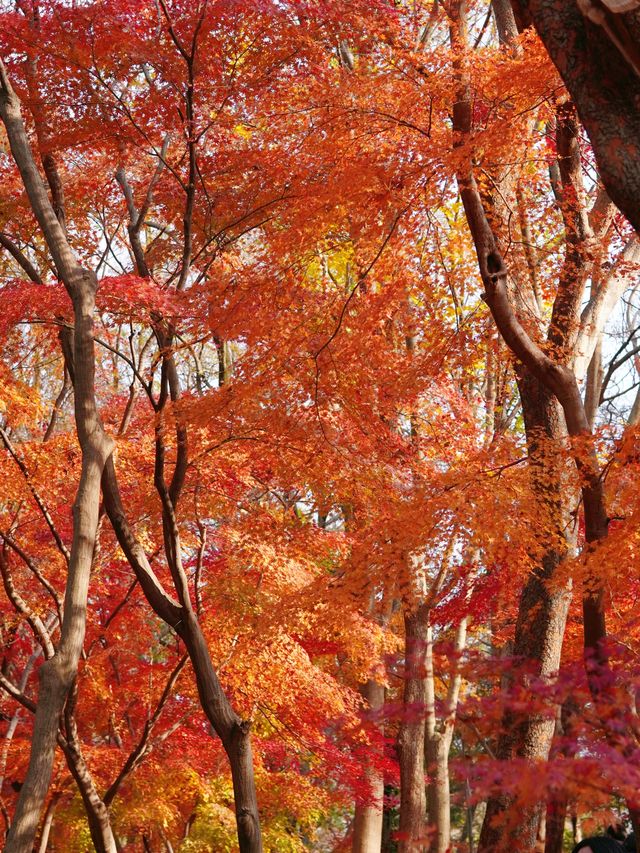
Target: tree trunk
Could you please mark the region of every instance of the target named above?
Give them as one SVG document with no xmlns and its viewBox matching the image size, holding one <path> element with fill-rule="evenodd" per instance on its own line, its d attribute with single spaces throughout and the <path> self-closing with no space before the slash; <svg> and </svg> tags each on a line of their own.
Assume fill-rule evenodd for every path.
<svg viewBox="0 0 640 853">
<path fill-rule="evenodd" d="M 431 853 L 446 853 L 450 849 L 451 835 L 449 766 L 448 768 L 448 746 L 442 733 L 427 739 L 427 747 L 426 751 L 428 780 L 427 794 L 428 821 L 430 826 L 435 828 L 436 834 L 430 845 Z"/>
<path fill-rule="evenodd" d="M 517 657 L 532 661 L 536 676 L 550 676 L 558 667 L 568 601 L 566 591 L 549 588 L 556 568 L 567 553 L 569 543 L 563 543 L 564 532 L 571 529 L 567 512 L 575 504 L 572 494 L 565 494 L 562 465 L 555 465 L 544 446 L 536 448 L 536 429 L 554 441 L 566 435 L 580 437 L 591 434 L 574 372 L 567 365 L 571 363 L 578 333 L 580 302 L 588 271 L 580 261 L 582 249 L 594 235 L 584 204 L 577 125 L 569 107 L 558 115 L 557 141 L 564 200 L 561 209 L 565 225 L 566 249 L 548 336 L 559 361 L 552 360 L 521 325 L 511 303 L 507 271 L 474 174 L 472 156 L 458 174 L 460 193 L 476 251 L 487 304 L 502 338 L 522 365 L 519 384 L 531 461 L 530 467 L 539 507 L 548 518 L 549 545 L 538 570 L 532 574 L 521 596 L 514 651 Z M 504 825 L 507 808 L 514 819 L 512 796 L 502 793 L 489 800 L 479 846 L 480 851 L 532 850 L 536 844 L 537 828 L 544 811 L 540 803 L 518 809 L 518 827 Z M 497 758 L 505 761 L 517 757 L 533 760 L 547 757 L 553 732 L 553 723 L 541 717 L 528 716 L 520 721 L 510 710 L 506 710 Z M 587 674 L 594 701 L 598 698 L 598 677 L 607 666 L 603 583 L 598 577 L 592 591 L 586 588 L 583 595 L 584 650 Z M 607 518 L 604 506 L 602 483 L 595 448 L 590 444 L 587 455 L 573 455 L 581 480 L 587 543 L 597 542 L 607 536 Z M 453 110 L 453 123 L 457 146 L 469 138 L 473 128 L 470 81 L 461 63 L 458 98 Z M 455 8 L 453 29 L 462 45 L 467 43 L 466 12 L 463 0 Z"/>
<path fill-rule="evenodd" d="M 526 374 L 518 383 L 523 410 L 529 450 L 533 489 L 547 518 L 548 535 L 555 544 L 547 549 L 537 570 L 531 574 L 521 594 L 513 650 L 516 661 L 528 661 L 534 668 L 534 676 L 552 676 L 559 667 L 563 636 L 570 599 L 569 590 L 550 587 L 556 568 L 566 557 L 571 546 L 566 537 L 571 528 L 566 508 L 567 499 L 557 475 L 557 471 L 547 443 L 549 439 L 557 441 L 566 435 L 561 410 L 553 395 L 533 376 Z M 544 800 L 518 809 L 517 826 L 507 827 L 496 825 L 496 819 L 513 810 L 514 796 L 505 792 L 489 798 L 478 847 L 478 853 L 497 853 L 514 849 L 524 852 L 535 849 L 540 819 L 544 809 Z M 496 758 L 505 762 L 517 757 L 533 761 L 547 759 L 555 729 L 553 720 L 528 714 L 516 713 L 507 707 L 504 713 Z"/>
<path fill-rule="evenodd" d="M 231 766 L 239 844 L 241 853 L 262 853 L 262 847 L 256 791 L 255 786 L 249 721 L 243 720 L 233 711 L 219 683 L 202 630 L 195 614 L 190 610 L 185 612 L 183 621 L 177 629 L 187 648 L 194 671 L 201 705 L 208 719 L 221 738 Z"/>
<path fill-rule="evenodd" d="M 452 672 L 442 713 L 439 720 L 436 711 L 435 676 L 433 661 L 433 633 L 430 624 L 427 633 L 425 741 L 428 780 L 427 795 L 428 822 L 431 829 L 435 829 L 435 834 L 430 843 L 430 853 L 446 853 L 451 847 L 451 809 L 449 767 L 449 756 L 453 735 L 460 689 L 462 681 L 457 658 Z M 467 620 L 465 616 L 457 627 L 454 651 L 458 659 L 466 646 Z"/>
<path fill-rule="evenodd" d="M 546 832 L 544 853 L 562 853 L 564 841 L 564 832 L 569 799 L 567 795 L 563 793 L 559 793 L 550 800 L 547 806 L 546 819 Z"/>
<path fill-rule="evenodd" d="M 64 721 L 66 737 L 62 744 L 69 769 L 74 778 L 81 795 L 87 816 L 91 837 L 97 853 L 117 853 L 117 846 L 111 827 L 109 811 L 97 790 L 81 749 L 75 717 L 75 711 L 77 696 L 77 688 L 74 684 L 65 708 Z"/>
<path fill-rule="evenodd" d="M 173 475 L 169 484 L 165 482 L 165 448 L 162 429 L 159 420 L 156 432 L 156 453 L 154 471 L 154 482 L 162 503 L 163 533 L 166 556 L 178 601 L 169 596 L 152 570 L 145 553 L 128 523 L 120 495 L 112 456 L 108 459 L 103 474 L 102 485 L 105 507 L 119 543 L 135 574 L 147 599 L 158 616 L 174 629 L 184 642 L 194 671 L 200 702 L 206 716 L 223 743 L 231 766 L 239 847 L 242 853 L 262 853 L 262 840 L 253 766 L 249 721 L 241 719 L 234 711 L 219 682 L 198 617 L 198 595 L 196 591 L 196 610 L 192 606 L 188 579 L 182 563 L 180 536 L 176 510 L 188 465 L 188 445 L 186 428 L 180 421 L 176 422 L 176 456 Z M 168 400 L 175 404 L 180 399 L 180 381 L 172 349 L 173 330 L 158 315 L 154 320 L 154 332 L 162 358 L 161 391 L 156 410 L 160 416 Z M 130 216 L 129 234 L 138 272 L 144 278 L 151 273 L 139 239 L 139 231 L 143 221 L 135 208 L 124 170 L 119 168 L 117 178 L 123 188 Z M 221 384 L 229 379 L 228 349 L 216 338 Z M 190 256 L 186 244 L 180 281 L 184 282 Z"/>
<path fill-rule="evenodd" d="M 637 11 L 619 15 L 606 12 L 600 3 L 586 4 L 601 13 L 598 25 L 581 11 L 578 3 L 564 0 L 511 0 L 522 26 L 534 25 L 570 93 L 592 144 L 597 162 L 599 174 L 610 197 L 640 233 L 640 114 L 637 107 L 640 96 L 640 15 Z M 622 149 L 625 156 L 618 156 Z"/>
<path fill-rule="evenodd" d="M 33 732 L 29 765 L 5 848 L 5 853 L 30 853 L 33 847 L 40 814 L 49 786 L 55 753 L 59 718 L 75 678 L 84 640 L 89 579 L 97 533 L 101 475 L 106 460 L 113 448 L 113 442 L 104 433 L 96 405 L 94 383 L 95 363 L 93 329 L 93 318 L 97 280 L 95 274 L 84 269 L 77 263 L 53 209 L 34 159 L 20 112 L 20 104 L 0 60 L 0 115 L 4 123 L 12 154 L 20 172 L 32 209 L 41 228 L 59 275 L 72 301 L 74 314 L 75 413 L 76 427 L 82 455 L 81 475 L 73 510 L 73 533 L 59 646 L 54 656 L 43 664 L 39 672 L 40 688 Z"/>
<path fill-rule="evenodd" d="M 403 700 L 403 716 L 398 735 L 398 753 L 400 769 L 400 818 L 398 850 L 402 853 L 416 853 L 426 848 L 426 824 L 425 763 L 424 759 L 425 729 L 424 719 L 426 704 L 426 659 L 428 644 L 429 610 L 423 605 L 412 613 L 405 612 L 405 678 Z"/>
<path fill-rule="evenodd" d="M 369 801 L 364 805 L 356 805 L 355 811 L 352 847 L 352 853 L 380 853 L 382 844 L 384 781 L 383 774 L 373 766 L 365 765 L 364 771 L 365 779 L 370 791 Z M 384 706 L 385 687 L 381 684 L 371 679 L 360 687 L 361 696 L 366 700 L 369 710 L 378 714 Z M 380 720 L 377 725 L 382 731 L 383 725 Z"/>
<path fill-rule="evenodd" d="M 46 809 L 39 840 L 37 849 L 37 853 L 46 853 L 51 829 L 56 809 L 60 795 L 58 793 L 54 793 L 49 802 Z"/>
</svg>

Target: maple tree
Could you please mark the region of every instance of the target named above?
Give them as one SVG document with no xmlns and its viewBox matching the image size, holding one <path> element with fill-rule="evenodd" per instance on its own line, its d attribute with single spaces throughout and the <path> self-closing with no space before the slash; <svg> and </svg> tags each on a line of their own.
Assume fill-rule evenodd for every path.
<svg viewBox="0 0 640 853">
<path fill-rule="evenodd" d="M 593 4 L 571 4 L 553 19 L 554 3 L 332 0 L 236 2 L 20 0 L 0 7 L 0 444 L 1 690 L 0 798 L 7 850 L 274 850 L 435 851 L 561 850 L 568 812 L 604 827 L 622 802 L 637 827 L 637 579 L 633 574 L 637 532 L 638 244 L 635 219 L 633 13 L 594 20 Z M 586 75 L 567 55 L 604 40 L 602 75 Z"/>
</svg>

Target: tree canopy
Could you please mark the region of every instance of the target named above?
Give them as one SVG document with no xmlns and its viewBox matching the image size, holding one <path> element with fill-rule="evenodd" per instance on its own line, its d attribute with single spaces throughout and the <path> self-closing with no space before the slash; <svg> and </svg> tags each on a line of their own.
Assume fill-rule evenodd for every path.
<svg viewBox="0 0 640 853">
<path fill-rule="evenodd" d="M 640 334 L 637 94 L 639 68 L 635 3 L 452 0 L 0 0 L 0 637 L 0 804 L 6 853 L 58 851 L 283 851 L 560 853 L 591 832 L 640 830 L 638 687 Z"/>
</svg>

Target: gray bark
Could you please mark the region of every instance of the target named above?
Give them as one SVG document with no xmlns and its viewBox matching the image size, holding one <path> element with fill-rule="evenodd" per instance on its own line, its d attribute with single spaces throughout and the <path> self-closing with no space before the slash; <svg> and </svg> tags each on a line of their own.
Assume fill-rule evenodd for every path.
<svg viewBox="0 0 640 853">
<path fill-rule="evenodd" d="M 42 179 L 35 163 L 20 112 L 20 103 L 9 81 L 4 65 L 0 61 L 0 116 L 5 126 L 13 157 L 21 175 L 32 209 L 41 228 L 57 270 L 72 301 L 74 312 L 75 412 L 77 434 L 82 454 L 82 471 L 73 510 L 73 534 L 59 646 L 53 657 L 42 665 L 39 672 L 40 686 L 29 765 L 5 848 L 6 853 L 27 853 L 32 850 L 40 814 L 49 786 L 55 752 L 59 717 L 74 681 L 85 634 L 87 593 L 97 531 L 101 474 L 113 443 L 104 433 L 97 410 L 94 389 L 94 368 L 93 311 L 97 284 L 96 275 L 78 265 L 50 202 Z"/>
</svg>

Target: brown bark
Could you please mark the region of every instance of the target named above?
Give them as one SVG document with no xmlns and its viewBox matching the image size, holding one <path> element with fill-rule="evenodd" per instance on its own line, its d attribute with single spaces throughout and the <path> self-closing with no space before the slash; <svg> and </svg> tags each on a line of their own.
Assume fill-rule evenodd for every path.
<svg viewBox="0 0 640 853">
<path fill-rule="evenodd" d="M 568 367 L 554 361 L 536 345 L 520 324 L 510 304 L 506 281 L 506 272 L 483 208 L 473 175 L 460 176 L 461 195 L 476 248 L 482 277 L 486 288 L 485 298 L 498 328 L 506 343 L 532 376 L 556 397 L 562 408 L 569 435 L 579 437 L 590 435 L 589 425 L 574 374 Z M 576 452 L 575 461 L 583 480 L 582 493 L 585 521 L 585 534 L 588 544 L 607 537 L 608 520 L 604 505 L 603 488 L 594 448 L 590 443 L 586 456 Z M 606 635 L 602 589 L 598 588 L 593 592 L 584 594 L 583 611 L 586 656 L 604 663 L 603 641 Z"/>
<path fill-rule="evenodd" d="M 426 848 L 426 828 L 425 751 L 425 728 L 424 719 L 427 700 L 426 687 L 426 674 L 429 626 L 429 606 L 424 604 L 412 612 L 405 612 L 404 620 L 405 630 L 405 676 L 403 698 L 403 717 L 398 734 L 397 745 L 400 770 L 400 839 L 398 847 L 400 853 L 418 853 Z"/>
<path fill-rule="evenodd" d="M 102 799 L 106 807 L 109 808 L 125 780 L 134 772 L 144 759 L 152 750 L 154 745 L 151 739 L 151 735 L 174 688 L 177 680 L 187 660 L 187 656 L 183 655 L 171 672 L 153 713 L 145 722 L 142 732 L 137 744 L 129 754 L 117 776 L 105 793 Z M 173 726 L 158 740 L 162 740 L 174 730 Z"/>
<path fill-rule="evenodd" d="M 549 343 L 559 359 L 555 361 L 530 337 L 520 323 L 511 304 L 507 284 L 507 272 L 476 183 L 470 157 L 458 176 L 461 197 L 477 254 L 480 273 L 485 289 L 485 298 L 500 333 L 512 352 L 530 374 L 556 398 L 561 407 L 569 435 L 578 438 L 589 436 L 591 432 L 575 375 L 569 367 L 578 333 L 576 321 L 585 275 L 584 253 L 588 251 L 593 230 L 584 209 L 581 181 L 578 175 L 580 156 L 576 148 L 577 128 L 569 111 L 562 119 L 564 126 L 559 132 L 559 158 L 562 181 L 562 209 L 565 226 L 567 247 L 549 332 Z M 581 477 L 586 539 L 589 544 L 607 537 L 608 523 L 598 462 L 593 444 L 589 441 L 586 453 L 576 452 L 574 458 Z M 606 637 L 603 590 L 597 583 L 595 590 L 583 595 L 584 646 L 588 667 L 590 659 L 600 664 L 607 663 L 603 645 Z M 462 73 L 459 98 L 454 107 L 453 121 L 458 143 L 469 137 L 472 129 L 470 92 L 467 80 Z M 463 13 L 457 25 L 463 30 Z M 598 693 L 592 681 L 592 691 Z"/>
<path fill-rule="evenodd" d="M 0 233 L 0 246 L 6 249 L 27 275 L 34 283 L 41 284 L 42 280 L 38 271 L 29 260 L 26 256 L 12 240 L 4 234 Z"/>
<path fill-rule="evenodd" d="M 218 680 L 200 624 L 188 598 L 181 604 L 169 597 L 153 572 L 142 547 L 129 527 L 120 496 L 112 458 L 108 459 L 104 470 L 102 484 L 105 508 L 120 544 L 149 602 L 157 615 L 174 628 L 185 644 L 194 670 L 200 702 L 208 719 L 222 741 L 230 761 L 233 782 L 240 853 L 261 853 L 262 846 L 249 731 L 250 723 L 241 719 L 232 708 Z"/>
<path fill-rule="evenodd" d="M 567 554 L 569 543 L 564 541 L 564 533 L 570 526 L 563 508 L 566 500 L 561 493 L 562 488 L 553 470 L 554 461 L 548 447 L 566 435 L 562 413 L 552 393 L 534 372 L 524 369 L 518 381 L 531 464 L 532 487 L 537 495 L 549 540 L 536 570 L 528 577 L 521 595 L 515 632 L 513 653 L 517 660 L 526 660 L 533 664 L 535 675 L 549 678 L 558 668 L 569 599 L 566 590 L 552 591 L 549 585 L 559 564 Z M 541 801 L 518 811 L 518 827 L 496 826 L 496 818 L 513 808 L 513 794 L 503 792 L 489 798 L 478 847 L 479 851 L 533 850 L 535 846 L 544 805 Z M 507 761 L 516 757 L 537 760 L 548 757 L 553 733 L 553 723 L 531 714 L 517 714 L 506 708 L 496 754 L 498 760 Z M 495 238 L 471 170 L 470 160 L 468 171 L 458 177 L 463 203 L 478 255 L 484 258 L 481 272 L 484 283 L 490 267 L 499 256 Z M 471 128 L 471 113 L 468 82 L 461 67 L 459 100 L 454 107 L 454 129 L 458 135 L 457 144 L 467 141 Z M 465 7 L 461 3 L 453 28 L 454 38 L 466 43 Z M 515 31 L 514 23 L 509 21 L 508 11 L 501 7 L 499 21 L 506 40 Z M 505 333 L 504 324 L 495 322 L 506 343 L 513 349 L 512 340 Z M 504 300 L 509 300 L 504 279 Z M 528 337 L 522 328 L 522 337 Z"/>
<path fill-rule="evenodd" d="M 587 247 L 589 232 L 578 191 L 569 197 L 568 209 L 563 211 L 567 241 L 565 265 L 559 284 L 548 340 L 557 359 L 550 357 L 528 334 L 521 325 L 510 303 L 506 270 L 478 190 L 469 159 L 466 171 L 458 176 L 462 200 L 478 257 L 481 276 L 486 289 L 485 298 L 502 337 L 528 373 L 560 403 L 569 435 L 581 439 L 591 436 L 590 423 L 580 395 L 575 375 L 566 365 L 572 361 L 577 336 L 577 316 L 585 273 L 582 254 Z M 596 576 L 591 586 L 583 592 L 583 622 L 585 663 L 590 690 L 608 736 L 615 745 L 619 739 L 615 726 L 609 723 L 609 711 L 601 701 L 605 692 L 601 689 L 600 677 L 609 670 L 606 647 L 605 596 L 603 581 Z M 574 451 L 574 459 L 582 481 L 581 489 L 587 544 L 593 545 L 607 537 L 608 522 L 599 467 L 593 443 L 587 440 L 586 447 Z M 490 800 L 479 850 L 507 850 L 512 846 L 504 830 L 498 830 L 492 818 L 508 806 L 508 798 L 501 796 Z M 464 136 L 472 129 L 468 90 L 463 83 L 460 99 L 454 108 L 454 129 Z M 522 849 L 531 849 L 536 840 L 532 830 L 540 818 L 535 814 L 525 817 L 525 824 L 532 829 L 522 836 L 523 819 L 519 816 L 518 843 Z M 578 190 L 571 167 L 566 162 L 563 177 L 563 204 L 567 204 L 566 191 Z M 577 160 L 572 151 L 563 154 L 559 142 L 559 154 L 567 160 Z M 637 810 L 632 802 L 630 810 L 634 816 Z"/>
<path fill-rule="evenodd" d="M 183 567 L 177 509 L 188 465 L 188 445 L 186 427 L 177 419 L 175 429 L 176 459 L 172 475 L 168 483 L 165 474 L 165 440 L 162 416 L 168 402 L 176 403 L 180 398 L 180 381 L 172 348 L 174 331 L 160 316 L 153 316 L 153 329 L 161 355 L 160 395 L 157 401 L 150 399 L 158 416 L 155 447 L 154 484 L 160 498 L 162 511 L 164 548 L 177 599 L 168 595 L 155 575 L 127 520 L 119 491 L 112 456 L 107 460 L 101 481 L 105 508 L 121 546 L 152 608 L 184 641 L 194 671 L 201 707 L 222 742 L 230 762 L 233 784 L 239 845 L 241 853 L 262 853 L 262 844 L 250 736 L 250 722 L 242 719 L 235 713 L 219 682 L 198 617 L 196 596 L 196 609 L 192 604 L 188 579 Z M 160 174 L 161 162 L 152 180 L 141 210 L 136 209 L 133 194 L 122 169 L 118 170 L 117 179 L 123 189 L 129 215 L 129 235 L 138 272 L 141 276 L 149 276 L 150 270 L 138 235 L 150 202 L 154 184 Z M 185 248 L 178 287 L 186 281 L 191 248 Z M 185 242 L 190 228 L 189 194 L 185 216 Z"/>
<path fill-rule="evenodd" d="M 98 793 L 83 754 L 77 731 L 75 715 L 78 688 L 74 685 L 64 708 L 64 734 L 58 733 L 58 744 L 62 747 L 70 770 L 76 782 L 84 804 L 94 846 L 99 853 L 116 853 L 116 843 L 112 832 L 108 810 Z M 55 622 L 56 616 L 52 615 L 45 621 L 34 615 L 14 587 L 12 575 L 8 563 L 6 550 L 9 546 L 26 564 L 52 598 L 59 625 L 63 623 L 62 602 L 59 595 L 43 576 L 35 563 L 23 550 L 10 534 L 2 533 L 3 546 L 0 552 L 0 571 L 7 594 L 14 606 L 27 620 L 47 659 L 52 658 L 55 652 L 50 633 L 51 624 Z M 41 839 L 45 846 L 57 798 L 53 796 L 46 811 Z M 4 439 L 25 478 L 29 483 L 29 473 L 5 434 Z M 17 689 L 19 693 L 23 692 L 29 672 L 38 655 L 32 655 Z M 11 724 L 6 738 L 13 736 Z"/>
<path fill-rule="evenodd" d="M 521 594 L 515 631 L 513 653 L 516 661 L 528 661 L 537 677 L 552 677 L 559 665 L 570 594 L 566 588 L 554 589 L 551 584 L 557 567 L 565 558 L 571 546 L 570 540 L 561 545 L 563 527 L 570 530 L 569 519 L 561 510 L 562 497 L 558 489 L 550 490 L 552 463 L 540 438 L 557 438 L 563 436 L 562 421 L 557 405 L 545 388 L 534 377 L 528 376 L 520 380 L 519 385 L 531 458 L 532 484 L 542 511 L 549 518 L 552 535 L 557 533 L 556 544 L 550 544 L 535 571 L 530 574 Z M 534 850 L 539 824 L 544 807 L 543 801 L 524 807 L 518 806 L 517 826 L 495 826 L 495 819 L 513 808 L 514 796 L 505 792 L 489 798 L 477 851 Z M 545 717 L 527 713 L 517 713 L 507 707 L 504 714 L 495 757 L 502 761 L 523 758 L 534 761 L 547 758 L 553 735 L 554 723 Z"/>
<path fill-rule="evenodd" d="M 550 800 L 547 806 L 546 817 L 546 829 L 544 853 L 562 853 L 564 842 L 564 835 L 566 816 L 569 802 L 567 794 L 559 793 Z"/>
<path fill-rule="evenodd" d="M 355 810 L 352 849 L 352 853 L 380 853 L 382 841 L 384 785 L 383 774 L 370 765 L 365 765 L 364 770 L 365 779 L 370 790 L 370 800 L 364 805 L 357 805 Z M 379 714 L 384 706 L 385 690 L 384 686 L 376 681 L 370 679 L 359 688 L 370 712 Z M 378 726 L 383 726 L 379 721 Z"/>
<path fill-rule="evenodd" d="M 509 0 L 492 0 L 491 4 L 499 39 L 501 45 L 511 46 L 514 42 L 518 35 L 518 29 L 516 19 L 515 21 Z"/>
<path fill-rule="evenodd" d="M 559 173 L 562 181 L 561 206 L 565 224 L 566 252 L 548 338 L 557 361 L 539 347 L 520 324 L 510 301 L 506 271 L 488 214 L 473 173 L 470 155 L 458 178 L 460 192 L 477 255 L 487 303 L 501 336 L 522 365 L 519 385 L 531 458 L 534 487 L 549 519 L 561 522 L 552 526 L 560 533 L 569 526 L 562 523 L 567 507 L 560 470 L 536 451 L 536 429 L 556 439 L 564 435 L 562 415 L 570 436 L 582 437 L 591 433 L 574 374 L 568 367 L 579 331 L 578 312 L 589 265 L 584 262 L 594 233 L 584 207 L 576 124 L 570 109 L 564 108 L 558 120 Z M 538 675 L 550 675 L 558 666 L 568 600 L 563 590 L 551 592 L 550 582 L 567 549 L 556 544 L 547 552 L 538 571 L 534 572 L 522 593 L 516 630 L 515 655 L 534 661 Z M 510 850 L 517 841 L 518 849 L 529 850 L 534 848 L 543 807 L 538 803 L 518 814 L 518 831 L 510 840 L 508 828 L 496 826 L 495 816 L 512 806 L 509 794 L 490 798 L 478 850 L 487 851 Z M 507 710 L 497 756 L 504 761 L 512 757 L 546 758 L 554 728 L 548 721 L 529 716 L 517 722 Z M 598 465 L 593 447 L 589 444 L 586 454 L 575 453 L 576 464 L 583 481 L 582 491 L 587 542 L 595 542 L 607 536 L 607 520 Z M 595 590 L 583 595 L 585 661 L 593 694 L 598 694 L 597 675 L 606 664 L 603 586 L 596 584 Z M 468 141 L 472 127 L 469 84 L 461 67 L 459 99 L 454 106 L 453 123 L 458 145 Z M 454 21 L 454 31 L 464 44 L 466 38 L 463 2 Z M 563 414 L 556 411 L 558 402 Z"/>
<path fill-rule="evenodd" d="M 562 853 L 564 842 L 564 832 L 569 804 L 569 797 L 565 789 L 560 788 L 552 793 L 547 803 L 546 822 L 545 853 Z M 555 726 L 555 739 L 562 739 L 560 747 L 555 751 L 555 755 L 562 755 L 569 760 L 574 756 L 578 748 L 578 741 L 574 738 L 569 739 L 572 722 L 579 709 L 573 696 L 569 696 L 557 711 Z"/>
<path fill-rule="evenodd" d="M 639 232 L 640 226 L 640 116 L 637 105 L 640 98 L 640 78 L 638 74 L 638 48 L 640 32 L 640 13 L 634 12 L 618 15 L 604 12 L 599 25 L 580 11 L 579 3 L 563 0 L 512 0 L 512 4 L 523 25 L 534 25 L 571 95 L 594 149 L 601 178 L 611 198 Z"/>
<path fill-rule="evenodd" d="M 74 313 L 75 413 L 77 434 L 82 454 L 82 470 L 73 512 L 73 533 L 60 642 L 54 656 L 40 668 L 40 688 L 29 765 L 6 846 L 7 853 L 26 853 L 32 849 L 40 814 L 49 785 L 57 739 L 58 720 L 75 678 L 85 632 L 88 585 L 97 532 L 101 474 L 105 462 L 112 450 L 113 443 L 104 433 L 97 410 L 94 389 L 94 368 L 93 312 L 97 283 L 95 275 L 78 264 L 69 246 L 63 229 L 52 207 L 32 153 L 20 112 L 20 103 L 10 84 L 4 65 L 0 64 L 0 115 L 4 123 L 13 156 L 21 175 L 32 209 L 41 228 L 57 270 L 72 301 Z"/>
<path fill-rule="evenodd" d="M 117 853 L 117 848 L 114 836 L 112 831 L 108 809 L 97 790 L 83 754 L 77 730 L 75 715 L 75 709 L 77 696 L 75 683 L 66 704 L 64 714 L 64 724 L 65 736 L 61 743 L 69 769 L 78 787 L 86 812 L 92 841 L 97 853 Z"/>
</svg>

